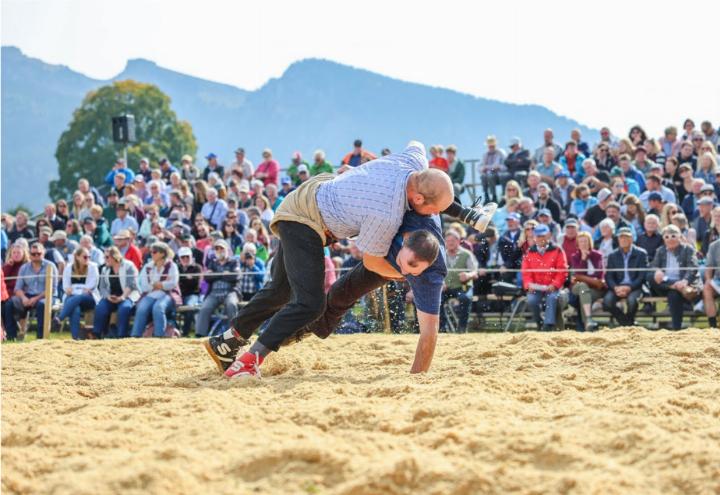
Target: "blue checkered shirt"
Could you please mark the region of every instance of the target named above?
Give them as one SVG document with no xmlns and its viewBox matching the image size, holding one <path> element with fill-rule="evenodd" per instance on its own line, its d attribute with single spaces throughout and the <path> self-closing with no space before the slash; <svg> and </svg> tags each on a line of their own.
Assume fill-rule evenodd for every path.
<svg viewBox="0 0 720 495">
<path fill-rule="evenodd" d="M 428 168 L 424 145 L 413 140 L 402 153 L 385 156 L 348 171 L 331 181 L 324 183 L 319 187 L 316 197 L 319 209 L 324 222 L 335 237 L 342 239 L 357 236 L 356 245 L 363 252 L 373 256 L 385 256 L 409 206 L 407 201 L 406 186 L 411 173 L 421 171 Z"/>
</svg>

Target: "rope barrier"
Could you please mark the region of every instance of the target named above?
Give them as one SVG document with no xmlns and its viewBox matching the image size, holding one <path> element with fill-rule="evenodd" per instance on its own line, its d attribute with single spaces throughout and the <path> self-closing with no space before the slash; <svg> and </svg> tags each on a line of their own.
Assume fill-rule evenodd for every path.
<svg viewBox="0 0 720 495">
<path fill-rule="evenodd" d="M 209 274 L 215 276 L 238 275 L 264 275 L 270 272 L 266 270 L 261 271 L 219 272 L 203 272 L 195 274 L 180 274 L 179 277 L 184 279 L 197 278 L 202 278 Z M 478 267 L 477 271 L 483 271 L 487 273 L 545 273 L 549 271 L 556 272 L 556 269 L 544 269 L 540 268 L 536 269 L 498 268 L 486 268 Z M 612 272 L 623 272 L 627 270 L 629 272 L 654 272 L 658 270 L 665 271 L 667 268 L 647 267 L 638 267 L 636 268 L 609 268 L 597 269 L 594 271 L 601 271 L 605 273 Z M 686 270 L 684 269 L 698 270 L 701 268 L 707 269 L 720 270 L 720 266 L 713 266 L 699 265 L 694 267 L 688 266 L 679 266 L 677 270 Z M 21 278 L 30 279 L 43 276 L 39 274 L 37 275 L 19 276 L 11 276 L 5 277 L 5 280 L 17 280 Z M 571 273 L 587 274 L 588 269 L 579 269 L 567 268 L 566 271 Z M 473 270 L 454 268 L 448 268 L 448 273 L 461 272 L 468 272 Z M 337 272 L 347 272 L 354 268 L 341 268 L 334 271 Z M 119 278 L 120 274 L 101 275 L 101 277 L 106 276 L 110 278 Z M 58 278 L 62 278 L 62 274 L 57 274 Z M 82 276 L 77 273 L 70 276 Z"/>
</svg>

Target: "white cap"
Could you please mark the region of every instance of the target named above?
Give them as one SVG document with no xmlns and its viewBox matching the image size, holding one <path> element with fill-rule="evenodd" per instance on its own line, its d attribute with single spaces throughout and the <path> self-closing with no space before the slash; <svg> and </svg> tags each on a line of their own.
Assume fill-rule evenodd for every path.
<svg viewBox="0 0 720 495">
<path fill-rule="evenodd" d="M 188 256 L 192 256 L 192 252 L 190 248 L 188 247 L 181 247 L 178 251 L 178 257 Z"/>
</svg>

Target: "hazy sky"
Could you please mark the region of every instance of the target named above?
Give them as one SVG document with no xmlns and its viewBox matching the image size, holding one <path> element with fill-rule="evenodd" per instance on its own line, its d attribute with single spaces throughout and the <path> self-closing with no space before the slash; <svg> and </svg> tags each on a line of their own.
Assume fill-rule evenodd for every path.
<svg viewBox="0 0 720 495">
<path fill-rule="evenodd" d="M 2 0 L 2 45 L 17 45 L 28 55 L 50 63 L 63 64 L 94 78 L 109 78 L 120 72 L 129 58 L 146 58 L 170 69 L 252 90 L 279 75 L 295 60 L 310 57 L 325 58 L 406 80 L 514 103 L 537 103 L 593 127 L 609 125 L 615 134 L 626 134 L 629 127 L 637 122 L 657 136 L 667 124 L 681 125 L 685 116 L 720 124 L 720 1 L 544 1 L 377 1 L 245 1 L 75 0 Z"/>
</svg>

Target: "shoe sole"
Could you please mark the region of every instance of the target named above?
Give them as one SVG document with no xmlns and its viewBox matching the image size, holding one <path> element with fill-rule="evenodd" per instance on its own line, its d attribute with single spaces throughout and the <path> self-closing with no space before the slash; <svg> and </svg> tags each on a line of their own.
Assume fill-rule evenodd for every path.
<svg viewBox="0 0 720 495">
<path fill-rule="evenodd" d="M 485 220 L 482 225 L 473 227 L 481 233 L 485 232 L 495 213 L 498 207 L 497 203 L 488 203 L 481 208 L 481 214 Z"/>
<path fill-rule="evenodd" d="M 205 349 L 215 363 L 220 373 L 224 375 L 225 371 L 223 367 L 222 362 L 216 354 L 212 348 L 208 339 L 203 340 L 203 345 Z"/>
</svg>

